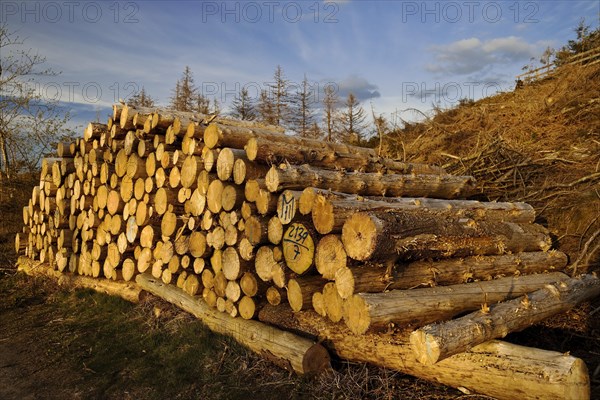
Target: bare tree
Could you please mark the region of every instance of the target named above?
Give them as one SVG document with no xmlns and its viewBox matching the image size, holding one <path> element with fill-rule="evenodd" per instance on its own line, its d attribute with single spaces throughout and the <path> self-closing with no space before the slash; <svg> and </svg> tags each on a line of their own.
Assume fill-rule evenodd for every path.
<svg viewBox="0 0 600 400">
<path fill-rule="evenodd" d="M 313 139 L 321 139 L 323 134 L 321 129 L 317 123 L 318 122 L 313 122 L 308 131 L 307 132 L 307 137 Z"/>
<path fill-rule="evenodd" d="M 189 111 L 192 111 L 197 112 L 203 114 L 209 114 L 211 113 L 210 104 L 210 100 L 200 93 L 195 94 L 196 107 L 193 109 Z"/>
<path fill-rule="evenodd" d="M 146 92 L 143 86 L 142 89 L 138 92 L 132 96 L 128 103 L 133 106 L 144 107 L 155 107 L 155 100 Z"/>
<path fill-rule="evenodd" d="M 361 145 L 364 141 L 364 134 L 366 114 L 359 101 L 353 93 L 350 92 L 344 104 L 345 108 L 340 115 L 340 121 L 342 128 L 342 136 L 344 141 L 351 144 Z"/>
<path fill-rule="evenodd" d="M 274 107 L 273 112 L 275 120 L 273 124 L 280 125 L 287 121 L 289 114 L 289 109 L 288 88 L 289 82 L 285 77 L 282 67 L 278 65 L 275 70 L 273 78 L 274 78 L 274 82 L 269 85 L 270 93 Z"/>
<path fill-rule="evenodd" d="M 221 106 L 217 98 L 218 97 L 214 97 L 212 103 L 212 107 L 211 114 L 216 115 L 220 115 L 221 111 Z"/>
<path fill-rule="evenodd" d="M 308 80 L 306 74 L 301 84 L 290 100 L 290 111 L 289 121 L 291 128 L 301 136 L 304 137 L 309 137 L 314 120 L 314 96 Z"/>
<path fill-rule="evenodd" d="M 266 90 L 262 90 L 259 99 L 257 107 L 260 118 L 261 121 L 267 124 L 277 124 L 276 109 L 275 105 L 272 99 L 269 94 Z"/>
<path fill-rule="evenodd" d="M 336 138 L 335 126 L 337 110 L 338 101 L 338 97 L 336 89 L 333 85 L 328 85 L 324 88 L 323 111 L 323 118 L 324 128 L 326 136 L 326 140 L 330 142 L 334 141 Z"/>
<path fill-rule="evenodd" d="M 246 88 L 242 88 L 232 103 L 232 109 L 231 115 L 236 118 L 243 120 L 252 120 L 256 119 L 256 114 L 255 107 L 250 96 L 248 91 Z"/>
<path fill-rule="evenodd" d="M 66 125 L 70 118 L 69 113 L 62 110 L 58 99 L 44 98 L 38 79 L 58 75 L 52 69 L 43 67 L 46 59 L 31 49 L 23 50 L 24 40 L 17 36 L 15 32 L 11 32 L 6 25 L 0 25 L 0 175 L 10 176 L 25 169 L 32 171 L 38 167 L 42 157 L 52 153 L 58 141 L 70 137 L 74 134 Z"/>
</svg>

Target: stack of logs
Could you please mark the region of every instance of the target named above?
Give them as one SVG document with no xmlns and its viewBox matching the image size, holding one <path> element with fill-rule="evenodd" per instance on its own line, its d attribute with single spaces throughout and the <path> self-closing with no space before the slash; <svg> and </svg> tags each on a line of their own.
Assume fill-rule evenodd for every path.
<svg viewBox="0 0 600 400">
<path fill-rule="evenodd" d="M 90 123 L 79 142 L 57 146 L 58 158 L 43 160 L 40 185 L 34 188 L 30 204 L 22 210 L 26 229 L 16 237 L 17 251 L 50 264 L 56 269 L 82 275 L 128 281 L 143 273 L 174 285 L 219 311 L 246 319 L 262 319 L 274 324 L 287 325 L 276 310 L 312 310 L 334 323 L 343 322 L 353 334 L 417 327 L 410 339 L 419 361 L 432 363 L 518 329 L 598 294 L 598 280 L 593 275 L 573 280 L 561 272 L 567 266 L 567 256 L 551 248 L 551 239 L 545 228 L 534 223 L 535 211 L 527 204 L 463 200 L 476 192 L 472 177 L 450 175 L 438 167 L 396 161 L 378 156 L 376 150 L 286 135 L 281 128 L 220 117 L 116 105 L 107 124 Z M 451 321 L 464 312 L 473 313 Z"/>
</svg>

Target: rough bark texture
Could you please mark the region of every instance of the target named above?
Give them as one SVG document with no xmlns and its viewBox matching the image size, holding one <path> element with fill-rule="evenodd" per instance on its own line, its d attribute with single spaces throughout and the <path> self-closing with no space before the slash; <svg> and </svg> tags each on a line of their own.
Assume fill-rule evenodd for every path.
<svg viewBox="0 0 600 400">
<path fill-rule="evenodd" d="M 551 240 L 546 229 L 538 225 L 490 221 L 480 221 L 451 217 L 436 217 L 427 213 L 411 212 L 376 213 L 368 212 L 361 212 L 355 214 L 345 222 L 342 232 L 342 240 L 349 257 L 362 261 L 377 259 L 386 260 L 397 258 L 406 260 L 417 259 L 459 257 L 475 255 L 496 255 L 512 252 L 537 251 L 548 251 L 551 246 Z"/>
<path fill-rule="evenodd" d="M 145 290 L 191 313 L 202 321 L 212 330 L 222 334 L 234 336 L 238 342 L 285 368 L 303 374 L 321 371 L 329 367 L 329 356 L 327 352 L 322 346 L 311 341 L 258 322 L 232 318 L 226 314 L 218 312 L 172 285 L 166 285 L 143 274 L 136 277 L 136 282 Z"/>
<path fill-rule="evenodd" d="M 469 196 L 475 192 L 475 183 L 473 177 L 466 177 L 447 175 L 410 175 L 388 174 L 335 171 L 314 168 L 307 165 L 299 166 L 286 165 L 283 169 L 272 166 L 266 177 L 267 188 L 272 192 L 276 192 L 287 189 L 294 190 L 301 190 L 308 186 L 337 191 L 365 195 L 398 197 L 402 196 L 421 197 L 429 197 L 449 199 Z"/>
<path fill-rule="evenodd" d="M 472 347 L 490 340 L 503 337 L 509 333 L 522 330 L 553 315 L 567 311 L 581 303 L 592 299 L 600 295 L 600 279 L 592 275 L 584 275 L 577 278 L 573 278 L 547 285 L 543 288 L 522 297 L 509 301 L 490 306 L 488 310 L 475 312 L 454 320 L 423 327 L 412 333 L 410 339 L 416 358 L 421 362 L 427 364 L 433 364 L 450 356 L 466 351 Z"/>
<path fill-rule="evenodd" d="M 374 293 L 397 289 L 408 289 L 422 287 L 457 284 L 480 280 L 488 280 L 499 277 L 514 275 L 523 275 L 564 270 L 567 264 L 567 257 L 564 253 L 554 250 L 547 252 L 530 252 L 492 256 L 477 256 L 461 258 L 434 260 L 423 260 L 393 265 L 366 263 L 359 266 L 341 268 L 335 272 L 335 281 L 338 292 L 342 298 L 346 299 L 355 293 Z"/>
<path fill-rule="evenodd" d="M 377 329 L 383 329 L 391 323 L 404 326 L 422 326 L 430 322 L 446 320 L 462 312 L 488 307 L 498 302 L 508 300 L 538 290 L 547 284 L 564 280 L 568 277 L 559 271 L 555 273 L 532 275 L 518 277 L 502 278 L 490 281 L 475 282 L 463 284 L 411 290 L 396 290 L 384 293 L 372 294 L 356 294 L 347 300 L 344 318 L 347 325 L 354 333 L 361 334 L 372 328 Z"/>
<path fill-rule="evenodd" d="M 590 398 L 590 389 L 587 368 L 582 360 L 566 354 L 515 345 L 499 341 L 493 341 L 474 347 L 468 352 L 455 355 L 433 365 L 425 365 L 416 360 L 409 341 L 409 333 L 353 335 L 343 325 L 330 323 L 310 310 L 294 313 L 281 307 L 264 307 L 259 314 L 260 320 L 297 332 L 305 332 L 316 340 L 321 340 L 332 352 L 341 358 L 356 362 L 366 362 L 415 376 L 427 380 L 501 399 L 511 400 L 516 399 L 567 399 L 576 400 Z"/>
</svg>

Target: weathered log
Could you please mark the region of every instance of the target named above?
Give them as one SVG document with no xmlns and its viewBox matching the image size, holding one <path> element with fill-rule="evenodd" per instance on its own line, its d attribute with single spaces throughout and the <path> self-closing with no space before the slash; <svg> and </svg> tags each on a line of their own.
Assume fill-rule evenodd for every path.
<svg viewBox="0 0 600 400">
<path fill-rule="evenodd" d="M 565 312 L 581 303 L 592 299 L 600 295 L 600 279 L 592 275 L 583 276 L 547 285 L 543 288 L 519 298 L 490 306 L 488 310 L 481 310 L 447 322 L 425 326 L 413 332 L 410 337 L 411 344 L 417 360 L 426 364 L 433 364 L 448 357 L 468 350 L 472 347 L 490 340 L 503 337 L 509 333 L 522 330 L 556 314 Z"/>
<path fill-rule="evenodd" d="M 322 234 L 333 232 L 341 232 L 344 222 L 357 211 L 368 211 L 380 213 L 399 211 L 400 212 L 419 212 L 442 216 L 452 216 L 458 218 L 467 218 L 477 220 L 489 220 L 520 223 L 532 223 L 535 219 L 535 210 L 529 204 L 523 203 L 495 202 L 483 202 L 471 200 L 451 200 L 420 198 L 392 197 L 363 197 L 359 196 L 313 189 L 305 189 L 302 195 L 305 206 L 312 215 L 312 220 L 318 232 Z M 305 204 L 312 201 L 310 205 Z"/>
<path fill-rule="evenodd" d="M 267 126 L 259 127 L 252 127 L 225 125 L 221 123 L 211 123 L 204 131 L 204 142 L 209 148 L 222 147 L 229 147 L 237 149 L 243 149 L 249 139 L 258 135 L 271 138 L 278 139 L 286 136 L 280 128 Z"/>
<path fill-rule="evenodd" d="M 356 213 L 345 222 L 342 232 L 342 240 L 349 257 L 362 261 L 376 259 L 417 259 L 459 257 L 474 255 L 495 255 L 514 252 L 549 250 L 551 246 L 551 240 L 546 229 L 539 225 L 491 221 L 480 221 L 451 217 L 443 218 L 421 212 L 397 212 L 385 213 L 362 212 Z"/>
<path fill-rule="evenodd" d="M 327 281 L 318 276 L 309 276 L 305 277 L 288 280 L 287 293 L 288 301 L 292 310 L 297 311 L 310 309 L 312 305 L 312 297 L 314 292 L 322 291 Z"/>
<path fill-rule="evenodd" d="M 504 400 L 523 399 L 574 400 L 590 398 L 589 377 L 585 363 L 580 359 L 567 354 L 516 345 L 499 341 L 493 341 L 476 346 L 468 352 L 455 355 L 433 365 L 425 365 L 417 361 L 412 351 L 407 333 L 402 334 L 368 334 L 360 336 L 353 335 L 341 324 L 333 324 L 311 311 L 294 312 L 284 306 L 264 306 L 259 313 L 259 320 L 302 334 L 308 333 L 314 340 L 319 340 L 338 356 L 344 359 L 357 362 L 365 362 L 412 375 L 416 377 Z"/>
<path fill-rule="evenodd" d="M 338 269 L 335 273 L 335 281 L 338 292 L 342 298 L 347 299 L 355 293 L 374 293 L 397 289 L 408 289 L 420 287 L 457 284 L 480 280 L 488 280 L 499 277 L 514 275 L 523 275 L 564 270 L 568 261 L 567 257 L 564 253 L 554 250 L 547 252 L 530 252 L 492 256 L 475 256 L 463 258 L 432 260 L 420 260 L 408 263 L 402 263 L 390 266 L 369 263 L 355 267 L 345 267 Z"/>
<path fill-rule="evenodd" d="M 51 268 L 46 264 L 34 261 L 27 257 L 19 257 L 17 264 L 18 270 L 32 276 L 43 275 L 52 277 L 58 280 L 59 284 L 68 286 L 86 288 L 92 289 L 98 292 L 120 297 L 128 301 L 136 303 L 142 300 L 146 295 L 141 287 L 132 282 L 117 282 L 106 279 L 93 278 L 82 276 L 69 275 L 58 272 Z"/>
<path fill-rule="evenodd" d="M 475 190 L 474 178 L 467 176 L 439 175 L 409 175 L 351 172 L 336 171 L 313 168 L 307 165 L 297 166 L 285 165 L 279 168 L 275 166 L 271 167 L 265 178 L 267 189 L 273 193 L 287 189 L 294 190 L 302 190 L 308 186 L 337 191 L 365 195 L 398 197 L 402 196 L 421 197 L 432 197 L 446 199 L 465 197 L 474 194 Z"/>
<path fill-rule="evenodd" d="M 277 329 L 256 321 L 235 319 L 226 314 L 219 313 L 174 286 L 165 285 L 141 273 L 135 280 L 143 289 L 164 299 L 191 313 L 202 321 L 213 331 L 227 335 L 233 335 L 238 342 L 283 367 L 302 374 L 322 371 L 329 367 L 329 356 L 322 346 L 311 341 Z"/>
<path fill-rule="evenodd" d="M 108 130 L 107 125 L 99 123 L 98 123 L 93 122 L 89 123 L 84 131 L 84 133 L 83 137 L 86 142 L 88 142 L 94 139 L 99 139 L 101 135 L 107 131 Z"/>
<path fill-rule="evenodd" d="M 372 149 L 359 149 L 346 146 L 346 150 L 350 148 L 356 152 L 340 152 L 343 145 L 325 142 L 316 143 L 311 140 L 307 140 L 302 144 L 296 144 L 280 141 L 276 141 L 260 137 L 249 138 L 245 146 L 246 154 L 250 160 L 259 160 L 269 163 L 279 163 L 284 161 L 293 164 L 308 164 L 323 168 L 336 169 L 359 170 L 365 172 L 382 172 L 391 171 L 404 174 L 430 174 L 441 175 L 446 173 L 443 168 L 422 164 L 406 163 L 377 156 Z"/>
<path fill-rule="evenodd" d="M 367 293 L 355 294 L 347 300 L 344 313 L 344 318 L 347 326 L 356 334 L 364 334 L 369 328 L 380 329 L 387 327 L 390 323 L 407 326 L 422 326 L 431 322 L 448 319 L 462 312 L 470 311 L 502 301 L 508 300 L 537 290 L 548 284 L 567 279 L 565 274 L 558 272 L 553 273 L 502 278 L 490 281 L 484 281 L 455 285 L 409 290 L 395 290 L 384 293 L 371 294 Z"/>
</svg>

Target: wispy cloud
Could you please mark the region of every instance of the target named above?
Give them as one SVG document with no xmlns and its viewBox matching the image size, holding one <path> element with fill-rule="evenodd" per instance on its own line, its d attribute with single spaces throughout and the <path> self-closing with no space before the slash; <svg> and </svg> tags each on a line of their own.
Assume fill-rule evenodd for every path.
<svg viewBox="0 0 600 400">
<path fill-rule="evenodd" d="M 490 66 L 499 66 L 527 60 L 540 54 L 543 49 L 541 42 L 529 43 L 520 37 L 508 36 L 483 41 L 475 37 L 459 40 L 446 45 L 436 45 L 429 48 L 435 58 L 436 63 L 430 63 L 426 66 L 426 70 L 434 73 L 465 74 L 471 74 Z"/>
</svg>

